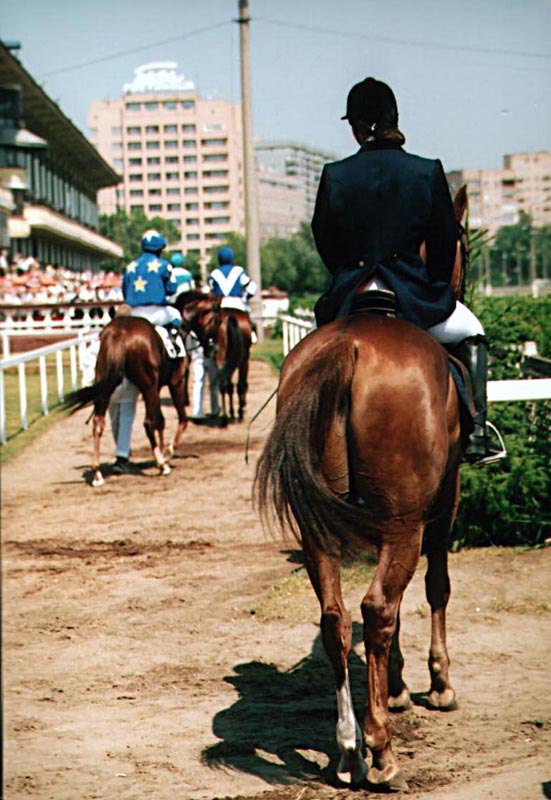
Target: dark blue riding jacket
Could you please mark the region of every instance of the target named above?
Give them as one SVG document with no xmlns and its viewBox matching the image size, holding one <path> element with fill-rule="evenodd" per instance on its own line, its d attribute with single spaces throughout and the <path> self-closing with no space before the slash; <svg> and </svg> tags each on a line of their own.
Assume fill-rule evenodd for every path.
<svg viewBox="0 0 551 800">
<path fill-rule="evenodd" d="M 397 316 L 426 329 L 446 319 L 455 309 L 455 296 L 449 285 L 454 264 L 459 229 L 441 162 L 410 154 L 395 145 L 373 143 L 365 145 L 354 155 L 325 166 L 320 181 L 312 227 L 317 248 L 334 281 L 315 306 L 318 326 L 348 313 L 355 291 L 372 277 L 379 276 L 397 295 Z M 426 241 L 427 264 L 420 258 L 419 248 Z"/>
</svg>

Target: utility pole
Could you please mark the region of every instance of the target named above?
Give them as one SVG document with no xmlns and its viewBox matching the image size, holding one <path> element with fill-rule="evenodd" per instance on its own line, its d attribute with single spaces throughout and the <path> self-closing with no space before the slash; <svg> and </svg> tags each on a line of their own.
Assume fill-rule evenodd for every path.
<svg viewBox="0 0 551 800">
<path fill-rule="evenodd" d="M 258 337 L 260 342 L 263 338 L 259 233 L 258 208 L 257 201 L 255 156 L 253 144 L 252 118 L 251 105 L 249 5 L 247 0 L 238 0 L 238 6 L 239 16 L 237 20 L 240 27 L 241 103 L 242 109 L 245 212 L 246 256 L 247 260 L 246 267 L 251 278 L 258 286 L 257 295 L 251 299 L 252 318 L 258 321 Z"/>
<path fill-rule="evenodd" d="M 533 227 L 530 230 L 530 283 L 532 287 L 537 278 L 536 248 L 536 244 L 535 231 Z"/>
</svg>

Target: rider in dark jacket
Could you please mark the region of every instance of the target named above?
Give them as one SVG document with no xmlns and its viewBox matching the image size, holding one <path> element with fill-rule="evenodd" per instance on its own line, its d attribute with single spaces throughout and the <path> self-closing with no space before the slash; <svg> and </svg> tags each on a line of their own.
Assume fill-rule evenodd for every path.
<svg viewBox="0 0 551 800">
<path fill-rule="evenodd" d="M 319 326 L 348 313 L 357 290 L 390 289 L 397 295 L 397 317 L 420 326 L 442 343 L 454 346 L 469 370 L 473 386 L 476 411 L 475 426 L 466 454 L 471 464 L 495 460 L 496 451 L 490 446 L 486 424 L 486 396 L 487 344 L 481 324 L 471 311 L 456 299 L 450 284 L 460 230 L 455 218 L 449 190 L 441 162 L 420 157 L 403 151 L 405 138 L 398 128 L 398 110 L 393 92 L 387 85 L 370 77 L 352 87 L 348 97 L 346 115 L 361 149 L 352 156 L 325 166 L 321 178 L 312 225 L 316 246 L 333 279 L 331 286 L 316 304 L 316 320 Z M 423 241 L 426 247 L 426 261 L 419 255 Z"/>
</svg>

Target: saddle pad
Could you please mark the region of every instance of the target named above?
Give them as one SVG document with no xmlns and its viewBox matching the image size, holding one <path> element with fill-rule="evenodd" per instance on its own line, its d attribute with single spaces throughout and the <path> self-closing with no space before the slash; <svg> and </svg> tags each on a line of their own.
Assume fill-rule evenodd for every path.
<svg viewBox="0 0 551 800">
<path fill-rule="evenodd" d="M 465 440 L 474 429 L 474 422 L 475 410 L 470 379 L 466 369 L 462 363 L 456 358 L 448 353 L 449 369 L 457 389 L 459 400 L 459 406 L 460 422 L 462 438 Z"/>
<path fill-rule="evenodd" d="M 170 359 L 183 358 L 187 354 L 182 340 L 180 336 L 176 337 L 176 342 L 171 338 L 167 329 L 162 326 L 154 326 L 161 339 L 166 351 Z"/>
</svg>

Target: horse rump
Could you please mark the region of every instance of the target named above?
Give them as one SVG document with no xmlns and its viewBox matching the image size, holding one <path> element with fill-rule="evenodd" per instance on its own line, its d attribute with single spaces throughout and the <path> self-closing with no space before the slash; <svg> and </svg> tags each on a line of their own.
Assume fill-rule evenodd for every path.
<svg viewBox="0 0 551 800">
<path fill-rule="evenodd" d="M 380 520 L 375 520 L 369 509 L 355 503 L 349 472 L 349 442 L 348 417 L 351 389 L 357 357 L 357 346 L 352 338 L 342 337 L 323 346 L 298 369 L 283 370 L 280 382 L 278 411 L 274 426 L 267 440 L 257 465 L 254 488 L 255 501 L 265 528 L 272 531 L 290 529 L 299 542 L 308 536 L 323 552 L 353 554 L 378 541 Z"/>
</svg>

